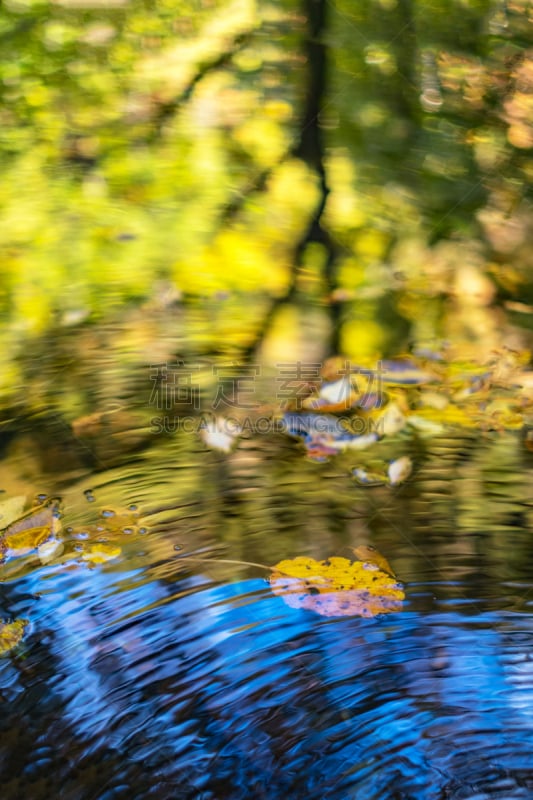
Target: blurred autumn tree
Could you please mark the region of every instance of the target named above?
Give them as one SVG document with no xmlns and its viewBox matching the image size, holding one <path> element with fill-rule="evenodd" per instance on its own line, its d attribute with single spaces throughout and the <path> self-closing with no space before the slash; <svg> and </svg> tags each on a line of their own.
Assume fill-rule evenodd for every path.
<svg viewBox="0 0 533 800">
<path fill-rule="evenodd" d="M 221 339 L 252 355 L 285 305 L 314 310 L 323 321 L 324 348 L 362 357 L 401 350 L 405 345 L 451 338 L 477 347 L 523 346 L 533 319 L 531 180 L 533 169 L 533 47 L 529 1 L 422 0 L 306 0 L 271 3 L 249 0 L 5 0 L 0 13 L 0 155 L 3 177 L 0 187 L 0 308 L 4 321 L 2 351 L 4 382 L 13 379 L 12 358 L 48 331 L 82 326 L 135 306 L 148 309 L 178 303 L 190 308 L 237 297 L 221 328 L 204 317 L 203 351 L 215 352 Z"/>
</svg>

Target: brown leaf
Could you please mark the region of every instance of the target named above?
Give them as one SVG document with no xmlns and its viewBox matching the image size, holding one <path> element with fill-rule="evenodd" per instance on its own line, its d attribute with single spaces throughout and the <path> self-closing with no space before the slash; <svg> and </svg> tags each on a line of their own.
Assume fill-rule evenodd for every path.
<svg viewBox="0 0 533 800">
<path fill-rule="evenodd" d="M 371 545 L 361 545 L 356 548 L 353 551 L 359 560 L 366 563 L 373 564 L 383 571 L 396 578 L 395 574 L 386 558 L 382 555 L 378 549 Z"/>
</svg>

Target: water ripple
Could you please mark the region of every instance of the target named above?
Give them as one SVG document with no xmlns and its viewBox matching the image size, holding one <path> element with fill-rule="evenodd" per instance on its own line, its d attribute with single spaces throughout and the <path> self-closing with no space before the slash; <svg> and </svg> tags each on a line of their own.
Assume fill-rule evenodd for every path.
<svg viewBox="0 0 533 800">
<path fill-rule="evenodd" d="M 19 782 L 6 787 L 9 800 L 22 791 L 33 800 L 43 799 L 55 779 L 65 787 L 62 797 L 80 800 L 105 797 L 246 799 L 264 797 L 297 800 L 372 800 L 468 798 L 521 798 L 533 790 L 533 661 L 532 657 L 533 621 L 526 614 L 441 603 L 429 611 L 408 610 L 379 619 L 323 619 L 310 612 L 291 609 L 271 593 L 263 580 L 249 579 L 231 584 L 217 583 L 200 574 L 170 580 L 150 579 L 142 569 L 116 574 L 104 569 L 60 572 L 50 566 L 20 582 L 12 604 L 22 612 L 32 605 L 32 629 L 25 659 L 0 663 L 0 695 L 4 702 L 2 754 L 18 754 Z M 47 743 L 46 754 L 23 750 L 29 739 Z"/>
</svg>

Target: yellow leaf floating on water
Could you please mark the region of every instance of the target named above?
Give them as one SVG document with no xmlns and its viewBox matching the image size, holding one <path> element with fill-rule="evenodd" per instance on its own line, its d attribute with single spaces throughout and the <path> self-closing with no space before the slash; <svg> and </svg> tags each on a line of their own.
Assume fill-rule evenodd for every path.
<svg viewBox="0 0 533 800">
<path fill-rule="evenodd" d="M 272 568 L 270 583 L 273 592 L 281 597 L 289 607 L 311 610 L 326 617 L 339 616 L 352 616 L 371 617 L 400 610 L 405 596 L 401 585 L 397 582 L 387 561 L 373 548 L 358 548 L 356 554 L 361 553 L 365 560 L 352 561 L 341 557 L 332 557 L 325 561 L 317 561 L 313 558 L 301 557 L 280 562 Z"/>
<path fill-rule="evenodd" d="M 475 414 L 475 409 L 469 409 L 450 404 L 443 409 L 427 408 L 420 408 L 415 411 L 413 424 L 416 428 L 422 420 L 442 426 L 460 427 L 469 428 L 475 428 L 478 423 Z"/>
<path fill-rule="evenodd" d="M 8 653 L 20 642 L 23 637 L 25 629 L 28 624 L 28 620 L 21 619 L 17 619 L 10 623 L 4 623 L 0 622 L 0 657 Z"/>
<path fill-rule="evenodd" d="M 101 543 L 96 543 L 87 546 L 81 556 L 82 559 L 93 564 L 101 564 L 118 557 L 122 552 L 120 547 L 111 544 Z"/>
<path fill-rule="evenodd" d="M 0 538 L 0 557 L 7 551 L 12 551 L 16 555 L 23 555 L 38 547 L 59 529 L 59 522 L 54 515 L 54 507 L 49 504 L 39 506 L 31 509 L 21 517 L 8 525 Z"/>
<path fill-rule="evenodd" d="M 40 527 L 27 528 L 26 530 L 6 536 L 4 542 L 8 549 L 14 551 L 19 555 L 24 554 L 36 548 L 50 537 L 51 533 L 51 527 L 44 526 Z"/>
</svg>

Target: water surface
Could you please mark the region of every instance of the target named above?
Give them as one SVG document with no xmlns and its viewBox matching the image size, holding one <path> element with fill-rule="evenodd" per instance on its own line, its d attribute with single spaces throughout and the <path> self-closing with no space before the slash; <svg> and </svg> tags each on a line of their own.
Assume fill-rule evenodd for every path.
<svg viewBox="0 0 533 800">
<path fill-rule="evenodd" d="M 101 509 L 139 504 L 148 532 L 116 535 L 122 550 L 119 558 L 92 566 L 75 558 L 45 566 L 32 559 L 0 584 L 0 611 L 3 618 L 27 617 L 32 625 L 20 648 L 0 662 L 2 708 L 0 750 L 3 798 L 118 798 L 327 798 L 360 800 L 531 797 L 533 790 L 533 583 L 529 455 L 515 434 L 468 435 L 460 432 L 417 443 L 399 435 L 386 446 L 410 452 L 415 460 L 414 478 L 399 488 L 358 488 L 348 474 L 353 454 L 322 463 L 306 460 L 298 442 L 277 435 L 244 438 L 230 455 L 208 451 L 197 437 L 181 433 L 157 441 L 128 464 L 63 485 L 64 525 L 89 528 Z M 327 618 L 288 606 L 271 592 L 264 572 L 255 567 L 187 561 L 187 555 L 271 563 L 298 555 L 346 555 L 361 541 L 379 546 L 407 588 L 404 610 L 375 618 Z"/>
</svg>

